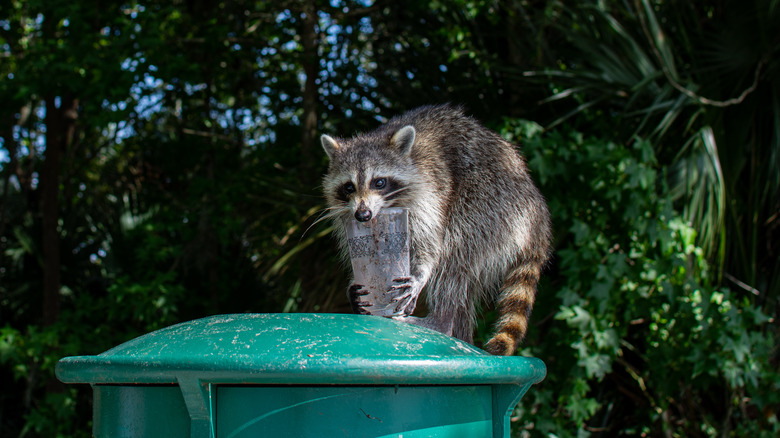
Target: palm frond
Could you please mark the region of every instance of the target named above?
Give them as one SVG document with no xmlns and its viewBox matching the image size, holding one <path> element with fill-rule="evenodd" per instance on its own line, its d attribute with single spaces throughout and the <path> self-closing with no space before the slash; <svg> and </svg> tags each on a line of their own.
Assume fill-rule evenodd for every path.
<svg viewBox="0 0 780 438">
<path fill-rule="evenodd" d="M 698 232 L 704 251 L 711 255 L 722 255 L 724 234 L 724 222 L 726 214 L 726 186 L 714 133 L 710 126 L 705 126 L 688 140 L 678 154 L 672 166 L 670 193 L 673 199 L 683 201 L 685 218 L 694 225 Z"/>
</svg>

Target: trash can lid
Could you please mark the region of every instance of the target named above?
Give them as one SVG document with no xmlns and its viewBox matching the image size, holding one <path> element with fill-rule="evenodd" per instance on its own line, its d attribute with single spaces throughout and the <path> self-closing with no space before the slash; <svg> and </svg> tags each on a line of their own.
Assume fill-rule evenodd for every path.
<svg viewBox="0 0 780 438">
<path fill-rule="evenodd" d="M 57 363 L 56 376 L 65 383 L 118 384 L 175 384 L 185 378 L 223 384 L 353 384 L 363 385 L 478 384 L 534 384 L 545 378 L 546 368 L 540 359 L 516 356 L 510 357 L 493 356 L 471 345 L 432 330 L 385 318 L 373 316 L 337 314 L 234 314 L 208 317 L 175 325 L 146 334 L 95 356 L 66 357 Z"/>
</svg>

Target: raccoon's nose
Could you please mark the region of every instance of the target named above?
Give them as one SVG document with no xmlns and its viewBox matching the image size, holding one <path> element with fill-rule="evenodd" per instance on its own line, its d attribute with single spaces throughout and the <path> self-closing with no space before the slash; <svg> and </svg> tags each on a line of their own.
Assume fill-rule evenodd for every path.
<svg viewBox="0 0 780 438">
<path fill-rule="evenodd" d="M 355 217 L 357 221 L 361 222 L 365 222 L 370 220 L 372 216 L 372 212 L 370 210 L 366 209 L 360 209 L 355 212 Z"/>
<path fill-rule="evenodd" d="M 361 222 L 365 222 L 371 219 L 372 215 L 372 211 L 367 207 L 365 203 L 361 201 L 354 215 L 357 221 Z"/>
</svg>

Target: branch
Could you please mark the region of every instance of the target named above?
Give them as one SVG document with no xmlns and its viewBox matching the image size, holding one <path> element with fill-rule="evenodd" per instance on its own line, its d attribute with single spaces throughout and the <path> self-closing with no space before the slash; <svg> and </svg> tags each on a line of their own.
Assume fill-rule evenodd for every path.
<svg viewBox="0 0 780 438">
<path fill-rule="evenodd" d="M 726 107 L 742 103 L 747 96 L 756 90 L 758 84 L 761 71 L 768 58 L 768 54 L 763 57 L 757 65 L 754 75 L 754 82 L 737 97 L 721 101 L 707 98 L 700 96 L 682 85 L 674 78 L 665 62 L 647 25 L 645 14 L 642 10 L 641 0 L 636 0 L 635 3 L 642 27 L 646 37 L 657 59 L 668 82 L 676 89 L 685 95 L 703 105 L 718 107 Z"/>
<path fill-rule="evenodd" d="M 732 282 L 736 285 L 748 292 L 756 296 L 760 296 L 761 295 L 760 291 L 745 283 L 741 281 L 732 275 L 725 271 L 723 274 L 724 277 Z"/>
</svg>

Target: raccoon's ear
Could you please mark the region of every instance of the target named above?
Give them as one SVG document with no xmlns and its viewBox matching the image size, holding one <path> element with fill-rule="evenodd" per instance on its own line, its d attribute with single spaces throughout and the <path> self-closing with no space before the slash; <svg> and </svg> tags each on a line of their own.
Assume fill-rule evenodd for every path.
<svg viewBox="0 0 780 438">
<path fill-rule="evenodd" d="M 415 140 L 416 132 L 413 126 L 407 125 L 400 129 L 395 133 L 391 139 L 391 144 L 397 148 L 402 154 L 407 155 L 410 153 Z"/>
<path fill-rule="evenodd" d="M 324 134 L 320 137 L 322 146 L 329 158 L 329 159 L 333 159 L 333 157 L 337 152 L 341 150 L 341 147 L 337 141 L 333 138 Z"/>
</svg>

